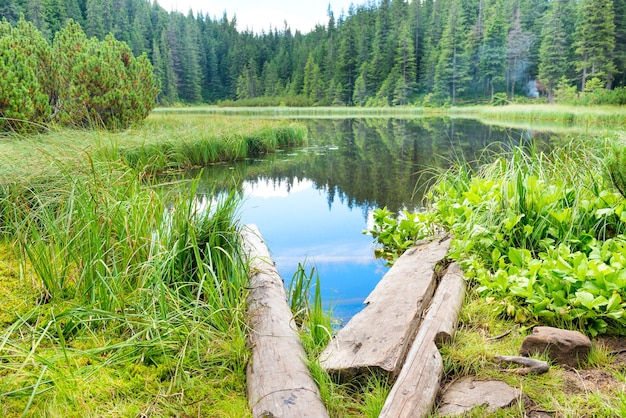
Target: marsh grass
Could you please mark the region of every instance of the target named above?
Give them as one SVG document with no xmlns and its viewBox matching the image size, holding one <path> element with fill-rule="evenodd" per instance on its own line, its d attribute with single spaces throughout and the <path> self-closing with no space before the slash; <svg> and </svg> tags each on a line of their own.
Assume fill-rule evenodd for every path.
<svg viewBox="0 0 626 418">
<path fill-rule="evenodd" d="M 181 181 L 178 190 L 165 191 L 146 171 L 154 169 L 148 164 L 130 165 L 119 151 L 121 142 L 126 147 L 144 147 L 147 131 L 116 134 L 83 133 L 70 142 L 68 130 L 39 137 L 15 137 L 0 144 L 7 158 L 0 167 L 3 176 L 0 185 L 0 231 L 2 238 L 0 269 L 3 305 L 0 309 L 0 416 L 162 416 L 185 415 L 244 417 L 250 415 L 245 396 L 245 367 L 247 360 L 245 313 L 247 266 L 239 251 L 238 194 L 213 194 L 220 197 L 198 200 L 195 181 Z M 290 127 L 283 131 L 278 124 L 244 123 L 249 132 L 229 135 L 238 141 L 227 156 L 244 155 L 236 148 L 260 137 L 254 133 L 264 131 L 259 153 L 294 141 Z M 174 151 L 159 146 L 148 159 L 170 159 Z M 174 122 L 164 136 L 178 132 L 181 125 Z M 4 306 L 4 300 L 16 302 L 13 310 Z M 10 295 L 19 295 L 20 304 Z"/>
<path fill-rule="evenodd" d="M 93 167 L 81 176 L 68 169 L 65 189 L 55 189 L 52 197 L 39 193 L 38 198 L 26 204 L 20 200 L 4 202 L 5 207 L 15 206 L 18 250 L 24 257 L 17 270 L 23 272 L 23 282 L 31 275 L 42 282 L 43 296 L 31 311 L 20 315 L 0 335 L 0 374 L 3 378 L 0 387 L 4 416 L 26 414 L 39 415 L 52 403 L 56 414 L 68 416 L 100 411 L 123 416 L 147 413 L 165 415 L 198 412 L 214 416 L 214 405 L 230 403 L 231 416 L 246 416 L 248 412 L 244 394 L 247 355 L 245 322 L 246 266 L 238 251 L 236 212 L 238 202 L 235 194 L 210 203 L 209 210 L 199 211 L 191 198 L 195 196 L 193 185 L 187 192 L 165 198 L 153 188 L 141 185 L 135 172 L 110 165 Z M 92 389 L 83 395 L 67 382 L 85 385 L 91 382 Z M 211 390 L 223 390 L 224 403 Z M 107 399 L 105 393 L 113 389 L 118 395 Z M 116 405 L 116 396 L 125 401 Z"/>
<path fill-rule="evenodd" d="M 522 105 L 513 104 L 505 106 L 479 106 L 457 107 L 448 109 L 448 114 L 452 116 L 458 116 L 477 117 L 482 120 L 490 121 L 507 120 L 542 121 L 584 127 L 610 125 L 614 127 L 622 127 L 626 125 L 626 109 L 622 106 L 591 106 L 593 107 L 542 104 Z"/>
</svg>

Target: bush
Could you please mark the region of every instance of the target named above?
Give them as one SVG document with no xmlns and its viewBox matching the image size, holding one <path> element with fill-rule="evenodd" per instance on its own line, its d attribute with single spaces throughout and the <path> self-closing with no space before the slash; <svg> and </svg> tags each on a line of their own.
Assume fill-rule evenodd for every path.
<svg viewBox="0 0 626 418">
<path fill-rule="evenodd" d="M 30 23 L 21 20 L 15 28 L 5 21 L 0 23 L 0 79 L 0 131 L 25 131 L 35 129 L 43 123 L 47 123 L 50 113 L 49 97 L 46 91 L 49 91 L 48 74 L 45 70 L 49 67 L 51 61 L 50 48 L 39 31 Z"/>
<path fill-rule="evenodd" d="M 102 41 L 87 38 L 79 25 L 71 20 L 55 37 L 51 47 L 33 25 L 21 20 L 15 28 L 5 22 L 0 25 L 0 71 L 3 75 L 0 84 L 0 129 L 5 131 L 12 130 L 22 131 L 50 122 L 79 127 L 102 127 L 113 130 L 126 128 L 143 120 L 154 106 L 158 89 L 152 66 L 145 55 L 135 59 L 128 45 L 109 35 Z"/>
<path fill-rule="evenodd" d="M 277 107 L 281 106 L 286 107 L 310 107 L 315 104 L 308 98 L 301 95 L 295 96 L 265 96 L 233 100 L 222 100 L 216 104 L 220 107 L 266 107 L 270 106 Z"/>
</svg>

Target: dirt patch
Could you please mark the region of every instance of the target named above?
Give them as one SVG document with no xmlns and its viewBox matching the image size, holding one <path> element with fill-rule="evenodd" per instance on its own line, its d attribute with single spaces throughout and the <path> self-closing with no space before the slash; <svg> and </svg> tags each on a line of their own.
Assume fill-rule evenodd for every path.
<svg viewBox="0 0 626 418">
<path fill-rule="evenodd" d="M 624 384 L 616 379 L 612 374 L 605 371 L 593 369 L 587 370 L 570 370 L 564 371 L 564 376 L 566 380 L 566 392 L 571 393 L 606 392 L 607 393 L 611 391 L 624 389 Z"/>
</svg>

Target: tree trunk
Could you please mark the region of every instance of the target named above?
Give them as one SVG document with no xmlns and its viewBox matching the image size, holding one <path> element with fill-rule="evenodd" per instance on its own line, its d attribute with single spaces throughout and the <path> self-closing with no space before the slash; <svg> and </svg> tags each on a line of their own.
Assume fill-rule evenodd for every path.
<svg viewBox="0 0 626 418">
<path fill-rule="evenodd" d="M 254 418 L 329 417 L 328 413 L 321 399 L 317 385 L 310 375 L 306 362 L 306 356 L 293 320 L 293 315 L 287 303 L 286 294 L 283 283 L 256 226 L 250 225 L 244 228 L 241 234 L 244 248 L 249 258 L 250 266 L 250 292 L 248 298 L 248 322 L 250 329 L 248 341 L 251 348 L 252 356 L 247 368 L 247 384 L 248 400 Z"/>
<path fill-rule="evenodd" d="M 452 338 L 463 302 L 465 291 L 465 286 L 462 270 L 454 263 L 449 266 L 447 271 L 438 287 L 428 312 L 410 349 L 403 367 L 384 405 L 379 418 L 416 418 L 428 416 L 433 408 L 443 374 L 443 363 L 438 348 L 444 343 L 448 343 Z"/>
<path fill-rule="evenodd" d="M 437 283 L 436 266 L 446 256 L 449 246 L 449 237 L 445 236 L 421 243 L 403 254 L 386 274 L 365 301 L 367 306 L 347 323 L 329 343 L 320 357 L 322 366 L 330 373 L 338 374 L 343 378 L 349 378 L 364 371 L 377 370 L 388 373 L 392 378 L 398 374 L 407 351 L 417 331 L 420 321 L 432 298 Z"/>
</svg>

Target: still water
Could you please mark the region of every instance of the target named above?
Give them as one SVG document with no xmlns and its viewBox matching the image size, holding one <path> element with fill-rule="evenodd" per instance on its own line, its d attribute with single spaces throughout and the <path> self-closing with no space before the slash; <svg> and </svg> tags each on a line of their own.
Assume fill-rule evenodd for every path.
<svg viewBox="0 0 626 418">
<path fill-rule="evenodd" d="M 527 131 L 494 127 L 467 120 L 416 119 L 412 120 L 388 119 L 301 120 L 308 128 L 308 142 L 306 146 L 238 163 L 213 165 L 202 170 L 202 186 L 208 190 L 237 188 L 244 196 L 241 217 L 243 223 L 253 223 L 259 227 L 276 263 L 279 272 L 288 285 L 300 262 L 316 269 L 320 277 L 322 296 L 339 322 L 345 322 L 362 308 L 365 299 L 387 270 L 382 262 L 375 259 L 372 237 L 361 233 L 371 226 L 371 214 L 374 208 L 387 206 L 390 210 L 415 209 L 421 206 L 424 192 L 431 183 L 437 170 L 446 169 L 456 160 L 475 161 L 488 151 L 492 152 L 535 141 L 539 147 L 548 146 L 554 136 Z"/>
</svg>

